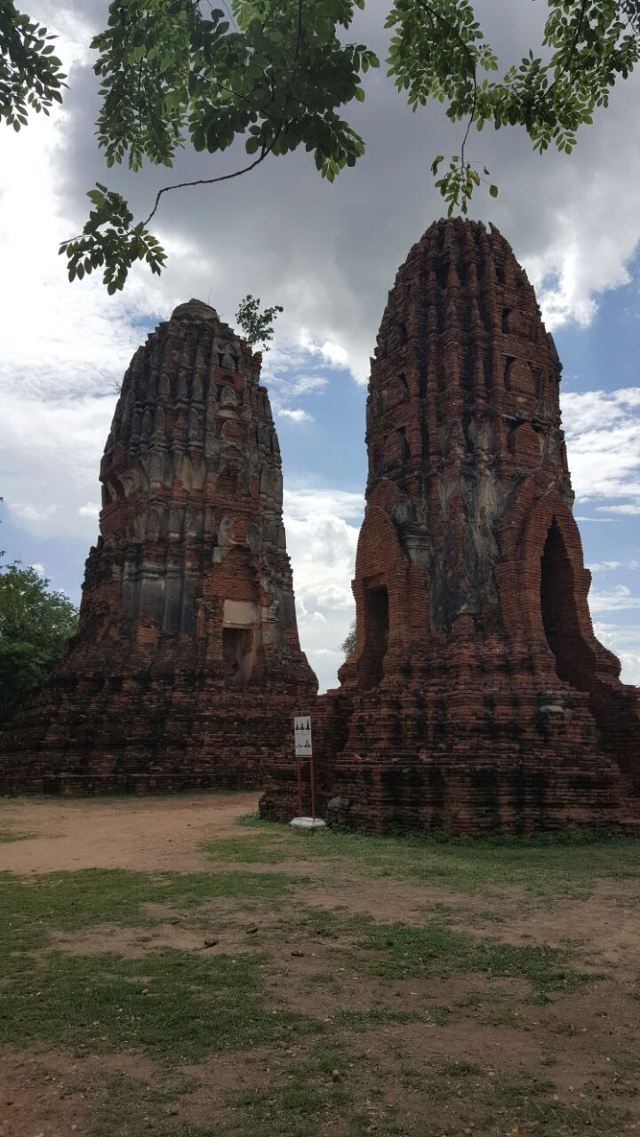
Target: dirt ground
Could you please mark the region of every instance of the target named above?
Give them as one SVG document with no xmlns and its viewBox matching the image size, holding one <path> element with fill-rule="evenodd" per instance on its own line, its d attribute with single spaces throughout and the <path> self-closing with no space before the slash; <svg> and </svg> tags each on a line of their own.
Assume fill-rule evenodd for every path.
<svg viewBox="0 0 640 1137">
<path fill-rule="evenodd" d="M 150 900 L 142 905 L 144 920 L 118 922 L 111 912 L 78 928 L 52 925 L 45 945 L 29 949 L 29 967 L 59 961 L 62 977 L 70 966 L 101 967 L 105 952 L 136 969 L 126 980 L 153 998 L 155 961 L 169 951 L 214 967 L 256 958 L 268 1013 L 313 1019 L 320 1034 L 285 1033 L 276 1042 L 226 1046 L 199 1061 L 179 1051 L 173 1064 L 158 1059 L 142 1028 L 120 1047 L 108 1007 L 97 1010 L 91 1041 L 53 1045 L 46 1024 L 28 1045 L 16 1032 L 0 1050 L 0 1137 L 279 1137 L 463 1137 L 583 1137 L 615 1137 L 640 1132 L 640 894 L 638 878 L 616 878 L 614 855 L 611 879 L 593 879 L 581 893 L 535 895 L 508 881 L 487 889 L 408 879 L 349 859 L 294 859 L 287 844 L 281 857 L 273 855 L 279 836 L 238 826 L 238 818 L 257 810 L 257 794 L 205 793 L 166 798 L 0 801 L 0 871 L 30 886 L 46 874 L 96 869 L 152 874 L 234 874 L 248 888 L 256 878 L 291 881 L 281 899 L 243 899 L 225 894 L 196 906 Z M 466 937 L 495 953 L 497 964 L 462 965 L 441 955 L 435 971 L 415 966 L 413 934 L 433 921 L 454 937 Z M 566 951 L 583 979 L 542 997 L 525 953 Z M 46 991 L 23 978 L 25 1015 Z M 502 951 L 523 951 L 523 973 L 502 966 Z M 366 944 L 379 921 L 389 930 L 389 943 Z M 0 966 L 0 1030 L 3 992 L 10 989 Z M 263 859 L 247 855 L 252 840 Z M 63 1005 L 64 1020 L 80 1011 Z"/>
<path fill-rule="evenodd" d="M 87 868 L 116 868 L 145 871 L 198 871 L 211 867 L 211 860 L 196 850 L 199 843 L 214 836 L 222 836 L 233 832 L 237 816 L 257 810 L 258 795 L 243 793 L 198 794 L 161 798 L 117 798 L 82 800 L 21 799 L 4 803 L 1 815 L 3 829 L 31 835 L 29 839 L 0 846 L 0 869 L 17 873 L 71 871 Z"/>
</svg>

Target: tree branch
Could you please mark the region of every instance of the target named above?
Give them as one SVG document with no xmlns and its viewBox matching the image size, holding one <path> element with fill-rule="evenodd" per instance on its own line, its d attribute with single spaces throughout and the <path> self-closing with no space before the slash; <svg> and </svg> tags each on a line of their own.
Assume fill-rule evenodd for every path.
<svg viewBox="0 0 640 1137">
<path fill-rule="evenodd" d="M 233 179 L 251 171 L 261 164 L 271 151 L 276 140 L 275 137 L 270 146 L 263 149 L 257 159 L 247 166 L 228 174 L 216 177 L 193 180 L 164 187 L 158 191 L 152 211 L 143 223 L 145 228 L 155 215 L 163 195 L 178 189 L 186 188 L 205 184 L 209 185 Z"/>
<path fill-rule="evenodd" d="M 439 12 L 432 7 L 428 0 L 418 0 L 419 5 L 426 11 L 433 23 L 437 19 L 448 33 L 453 35 L 461 45 L 469 63 L 469 72 L 473 85 L 472 107 L 461 146 L 460 157 L 461 168 L 465 163 L 465 149 L 476 112 L 478 91 L 477 86 L 477 73 L 476 60 L 468 45 L 455 27 Z"/>
</svg>

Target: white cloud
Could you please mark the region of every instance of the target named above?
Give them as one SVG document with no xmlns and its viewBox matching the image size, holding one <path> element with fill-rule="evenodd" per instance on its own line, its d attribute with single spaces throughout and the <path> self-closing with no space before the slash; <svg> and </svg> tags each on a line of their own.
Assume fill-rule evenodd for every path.
<svg viewBox="0 0 640 1137">
<path fill-rule="evenodd" d="M 26 522 L 35 522 L 35 523 L 47 521 L 54 517 L 57 511 L 57 505 L 53 504 L 47 505 L 35 505 L 30 503 L 14 502 L 8 502 L 11 512 L 19 519 Z"/>
<path fill-rule="evenodd" d="M 318 375 L 313 376 L 299 376 L 294 379 L 288 388 L 291 394 L 295 396 L 310 394 L 323 394 L 329 383 L 328 379 Z"/>
<path fill-rule="evenodd" d="M 624 561 L 616 561 L 612 560 L 599 562 L 589 563 L 586 567 L 590 569 L 592 573 L 608 571 L 615 571 L 620 569 L 633 570 L 640 568 L 640 561 L 633 559 L 629 559 Z"/>
<path fill-rule="evenodd" d="M 596 562 L 587 564 L 586 567 L 593 573 L 618 569 L 622 566 L 622 562 L 616 561 L 609 561 L 607 562 Z"/>
<path fill-rule="evenodd" d="M 40 579 L 44 579 L 46 575 L 45 567 L 42 563 L 38 562 L 33 562 L 31 567 L 36 574 Z"/>
<path fill-rule="evenodd" d="M 459 148 L 461 126 L 449 124 L 439 104 L 414 115 L 382 72 L 367 75 L 367 100 L 346 112 L 368 141 L 365 158 L 330 186 L 320 180 L 309 155 L 302 153 L 268 161 L 254 173 L 226 186 L 193 189 L 165 197 L 157 218 L 158 232 L 173 248 L 171 263 L 159 281 L 144 271 L 134 273 L 124 295 L 108 298 L 95 278 L 68 287 L 55 249 L 60 238 L 74 235 L 86 215 L 85 192 L 97 178 L 126 193 L 137 215 L 143 216 L 166 175 L 153 167 L 133 176 L 125 168 L 106 171 L 95 144 L 96 87 L 87 49 L 90 29 L 105 21 L 104 0 L 64 2 L 33 0 L 32 9 L 63 35 L 61 53 L 70 70 L 64 110 L 16 135 L 6 131 L 2 140 L 4 180 L 4 259 L 17 267 L 4 275 L 11 351 L 2 348 L 10 370 L 15 352 L 36 384 L 44 382 L 43 367 L 70 383 L 85 360 L 82 382 L 103 383 L 120 374 L 135 337 L 135 318 L 143 313 L 164 314 L 191 294 L 209 298 L 228 320 L 247 291 L 286 306 L 276 328 L 276 344 L 301 344 L 331 368 L 349 368 L 363 382 L 388 288 L 399 265 L 429 218 L 442 214 L 442 203 L 427 168 L 436 150 L 449 155 Z M 519 130 L 486 131 L 471 140 L 472 156 L 489 164 L 502 192 L 496 202 L 481 194 L 473 205 L 475 213 L 499 224 L 538 285 L 550 323 L 589 322 L 600 292 L 627 280 L 627 263 L 640 238 L 636 191 L 640 176 L 640 140 L 635 124 L 640 74 L 615 90 L 609 111 L 598 113 L 593 127 L 585 129 L 571 158 L 551 152 L 540 158 Z M 519 4 L 510 11 L 490 0 L 479 0 L 478 14 L 505 59 L 520 56 L 540 30 L 538 14 Z M 186 151 L 178 156 L 174 181 L 233 169 L 242 147 L 214 158 Z M 374 4 L 358 15 L 354 33 L 385 51 L 380 8 Z M 30 317 L 38 311 L 36 335 Z"/>
<path fill-rule="evenodd" d="M 623 425 L 628 422 L 629 416 L 640 409 L 640 387 L 635 388 L 621 388 L 614 391 L 595 390 L 580 393 L 568 392 L 562 394 L 562 404 L 563 424 L 568 436 L 577 435 Z"/>
<path fill-rule="evenodd" d="M 324 394 L 330 382 L 324 373 L 327 369 L 327 363 L 316 355 L 310 354 L 302 345 L 280 344 L 263 359 L 262 374 L 262 381 L 268 385 L 270 399 L 273 411 L 276 416 L 283 415 L 295 421 L 308 421 L 312 419 L 311 411 L 289 405 L 295 401 Z"/>
<path fill-rule="evenodd" d="M 602 591 L 592 590 L 589 595 L 589 606 L 593 614 L 618 610 L 629 610 L 640 609 L 640 596 L 634 596 L 628 586 L 621 584 L 608 591 Z"/>
<path fill-rule="evenodd" d="M 302 332 L 299 341 L 300 345 L 311 355 L 320 355 L 324 361 L 334 368 L 349 369 L 349 352 L 340 344 L 328 339 L 321 343 L 315 342 L 307 332 Z"/>
<path fill-rule="evenodd" d="M 352 619 L 354 608 L 351 584 L 354 571 L 355 553 L 364 504 L 362 494 L 339 490 L 311 490 L 302 488 L 286 490 L 284 507 L 288 549 L 292 561 L 296 599 L 299 616 L 301 642 L 319 679 L 321 691 L 337 684 L 337 669 L 344 660 L 340 648 Z"/>
<path fill-rule="evenodd" d="M 635 516 L 640 514 L 640 503 L 629 503 L 625 504 L 621 504 L 597 507 L 598 511 L 622 515 Z"/>
<path fill-rule="evenodd" d="M 640 388 L 626 388 L 608 392 L 600 390 L 580 393 L 566 392 L 561 399 L 563 422 L 566 434 L 569 462 L 574 490 L 581 501 L 608 499 L 607 506 L 596 506 L 597 510 L 620 514 L 635 513 L 640 506 Z M 611 504 L 611 499 L 626 498 L 634 499 L 627 503 Z"/>
<path fill-rule="evenodd" d="M 290 520 L 305 521 L 311 518 L 335 518 L 347 520 L 357 520 L 359 525 L 364 512 L 364 497 L 362 493 L 337 489 L 323 489 L 303 488 L 285 489 L 284 494 L 285 512 Z"/>
<path fill-rule="evenodd" d="M 58 397 L 35 399 L 10 391 L 3 397 L 3 413 L 0 419 L 0 451 L 3 457 L 3 496 L 12 514 L 21 520 L 29 531 L 41 535 L 93 537 L 96 513 L 87 509 L 89 495 L 97 492 L 99 464 L 114 408 L 115 395 L 107 397 L 87 396 L 82 398 Z"/>
<path fill-rule="evenodd" d="M 621 663 L 621 680 L 626 683 L 640 686 L 640 652 L 620 651 L 617 653 Z M 640 642 L 640 628 L 637 628 L 636 642 Z"/>
<path fill-rule="evenodd" d="M 313 416 L 303 409 L 301 408 L 290 408 L 282 407 L 276 412 L 279 417 L 284 417 L 296 423 L 313 421 Z"/>
<path fill-rule="evenodd" d="M 100 511 L 100 506 L 94 502 L 88 502 L 78 508 L 78 516 L 87 517 L 98 518 Z"/>
<path fill-rule="evenodd" d="M 594 626 L 594 631 L 598 639 L 618 656 L 622 666 L 621 679 L 627 683 L 640 685 L 640 652 L 637 647 L 640 642 L 640 624 L 636 625 L 627 624 L 623 627 L 613 624 L 600 621 L 595 621 Z"/>
</svg>

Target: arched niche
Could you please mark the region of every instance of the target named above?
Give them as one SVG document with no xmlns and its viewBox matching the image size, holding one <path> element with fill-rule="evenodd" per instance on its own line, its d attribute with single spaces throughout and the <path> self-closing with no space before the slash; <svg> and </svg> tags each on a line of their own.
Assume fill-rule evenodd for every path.
<svg viewBox="0 0 640 1137">
<path fill-rule="evenodd" d="M 526 466 L 538 466 L 541 459 L 541 441 L 540 436 L 529 422 L 514 422 L 511 426 L 509 441 L 509 448 L 516 462 Z"/>
<path fill-rule="evenodd" d="M 525 360 L 507 356 L 504 377 L 505 388 L 509 391 L 519 394 L 535 397 L 537 393 L 535 377 L 529 363 Z"/>
<path fill-rule="evenodd" d="M 386 659 L 406 637 L 411 603 L 409 592 L 410 563 L 400 542 L 392 514 L 402 499 L 393 481 L 382 481 L 371 492 L 358 542 L 353 590 L 356 603 L 356 621 L 357 641 L 355 651 L 340 671 L 341 681 L 362 690 L 376 686 L 384 679 Z"/>
<path fill-rule="evenodd" d="M 389 640 L 389 598 L 387 585 L 381 578 L 377 577 L 363 582 L 364 632 L 364 644 L 360 661 L 360 682 L 363 689 L 379 686 L 384 674 L 384 662 L 387 652 Z"/>
<path fill-rule="evenodd" d="M 554 515 L 546 534 L 540 560 L 540 587 L 539 592 L 540 614 L 547 643 L 554 657 L 558 677 L 577 689 L 587 690 L 596 666 L 595 654 L 585 640 L 580 624 L 575 574 L 560 526 Z"/>
</svg>

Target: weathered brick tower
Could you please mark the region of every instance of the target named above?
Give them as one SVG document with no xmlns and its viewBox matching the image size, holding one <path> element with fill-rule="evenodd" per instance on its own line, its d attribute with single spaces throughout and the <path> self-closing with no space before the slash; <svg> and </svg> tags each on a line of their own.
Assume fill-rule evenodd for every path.
<svg viewBox="0 0 640 1137">
<path fill-rule="evenodd" d="M 640 724 L 637 689 L 619 683 L 619 661 L 594 638 L 587 603 L 590 575 L 584 567 L 579 533 L 571 511 L 573 499 L 559 412 L 560 364 L 551 338 L 545 331 L 532 288 L 502 235 L 475 222 L 458 220 L 435 223 L 412 249 L 398 274 L 383 317 L 370 379 L 367 418 L 369 469 L 366 513 L 359 540 L 354 588 L 357 613 L 357 647 L 340 672 L 341 689 L 319 699 L 315 731 L 322 788 L 330 820 L 379 831 L 395 825 L 473 834 L 498 828 L 521 831 L 640 822 Z M 275 766 L 263 803 L 265 815 L 283 817 L 292 814 L 292 776 L 286 765 Z"/>
<path fill-rule="evenodd" d="M 263 763 L 289 750 L 293 712 L 308 709 L 318 687 L 298 641 L 291 572 L 282 519 L 282 483 L 280 454 L 266 390 L 259 385 L 260 360 L 205 303 L 192 301 L 177 308 L 168 323 L 161 324 L 136 353 L 125 376 L 101 467 L 103 502 L 98 543 L 87 560 L 79 630 L 53 680 L 40 699 L 0 734 L 0 792 L 61 792 L 158 791 L 185 787 L 261 785 Z"/>
</svg>

